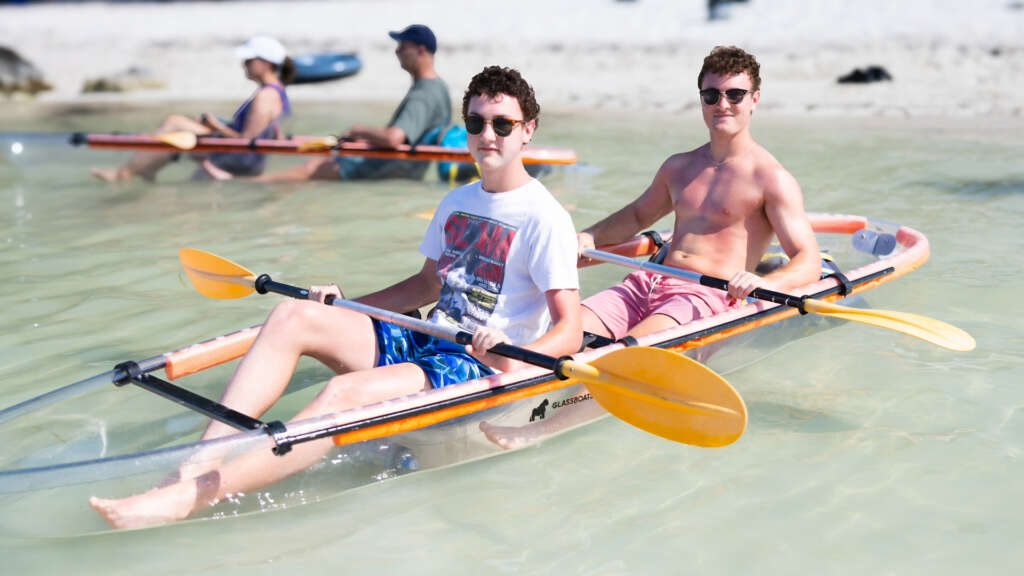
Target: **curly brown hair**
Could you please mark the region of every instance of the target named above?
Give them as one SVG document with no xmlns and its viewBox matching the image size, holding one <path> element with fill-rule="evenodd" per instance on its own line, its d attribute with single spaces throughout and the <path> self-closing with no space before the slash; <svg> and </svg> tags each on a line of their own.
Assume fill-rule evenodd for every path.
<svg viewBox="0 0 1024 576">
<path fill-rule="evenodd" d="M 525 121 L 538 120 L 540 112 L 540 107 L 536 100 L 533 89 L 522 77 L 518 71 L 512 68 L 496 66 L 488 66 L 472 78 L 464 94 L 462 106 L 462 114 L 464 121 L 467 116 L 470 101 L 473 96 L 480 96 L 484 95 L 492 97 L 503 94 L 516 98 L 521 108 Z"/>
<path fill-rule="evenodd" d="M 716 46 L 704 60 L 702 68 L 697 79 L 698 89 L 702 88 L 703 79 L 707 73 L 713 73 L 719 75 L 734 75 L 746 72 L 752 83 L 752 91 L 757 92 L 760 87 L 759 65 L 754 56 L 735 46 Z"/>
</svg>

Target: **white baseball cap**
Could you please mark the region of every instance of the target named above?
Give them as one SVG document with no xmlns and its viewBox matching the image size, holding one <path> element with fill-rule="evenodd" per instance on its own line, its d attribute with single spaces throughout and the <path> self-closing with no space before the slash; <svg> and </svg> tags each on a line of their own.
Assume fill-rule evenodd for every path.
<svg viewBox="0 0 1024 576">
<path fill-rule="evenodd" d="M 244 44 L 236 48 L 234 52 L 236 57 L 242 60 L 246 60 L 254 58 L 258 58 L 276 65 L 281 65 L 284 61 L 286 57 L 286 51 L 284 47 L 280 42 L 273 38 L 268 36 L 257 36 L 250 39 Z"/>
</svg>

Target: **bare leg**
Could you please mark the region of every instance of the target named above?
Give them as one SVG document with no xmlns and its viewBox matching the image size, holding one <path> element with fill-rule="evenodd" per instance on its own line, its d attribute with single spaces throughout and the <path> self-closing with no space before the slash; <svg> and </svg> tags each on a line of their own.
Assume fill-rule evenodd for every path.
<svg viewBox="0 0 1024 576">
<path fill-rule="evenodd" d="M 482 420 L 479 427 L 490 441 L 507 450 L 518 449 L 535 443 L 547 437 L 598 417 L 604 410 L 594 399 L 562 407 L 551 416 L 523 426 L 497 426 Z M 586 389 L 582 389 L 580 395 L 587 394 Z"/>
<path fill-rule="evenodd" d="M 202 169 L 212 178 L 216 180 L 221 181 L 233 179 L 234 176 L 230 173 L 214 165 L 209 159 L 205 159 L 201 164 Z"/>
<path fill-rule="evenodd" d="M 268 450 L 260 450 L 242 457 L 197 478 L 158 488 L 137 496 L 116 500 L 90 498 L 90 504 L 113 528 L 134 528 L 176 521 L 215 504 L 229 494 L 251 492 L 295 474 L 320 461 L 333 447 L 330 437 L 320 440 L 297 445 L 285 456 L 275 456 Z M 419 367 L 406 363 L 342 375 L 332 379 L 316 399 L 301 411 L 294 419 L 303 419 L 415 393 L 429 387 L 429 380 Z"/>
<path fill-rule="evenodd" d="M 284 393 L 301 356 L 309 356 L 317 359 L 339 374 L 372 368 L 377 362 L 376 342 L 370 318 L 345 309 L 306 300 L 288 300 L 275 307 L 248 353 L 240 362 L 220 399 L 221 403 L 235 410 L 256 418 L 266 412 Z M 176 474 L 163 481 L 160 486 L 199 476 L 219 466 L 222 455 L 216 447 L 212 447 L 185 461 Z M 237 432 L 231 426 L 213 420 L 202 436 L 203 441 Z"/>
<path fill-rule="evenodd" d="M 352 311 L 307 300 L 288 300 L 275 307 L 247 354 L 240 362 L 221 397 L 221 403 L 247 415 L 258 418 L 280 398 L 287 386 L 301 356 L 310 356 L 320 361 L 339 374 L 370 369 L 377 363 L 376 341 L 370 318 Z M 218 437 L 234 432 L 232 428 L 219 422 L 211 422 L 203 436 L 203 440 Z"/>
<path fill-rule="evenodd" d="M 611 332 L 600 318 L 588 307 L 582 305 L 581 310 L 582 329 L 587 332 L 608 338 L 614 337 Z"/>
<path fill-rule="evenodd" d="M 663 314 L 656 313 L 649 316 L 637 324 L 629 330 L 628 335 L 637 338 L 680 325 L 674 318 Z"/>
<path fill-rule="evenodd" d="M 506 449 L 516 449 L 536 442 L 546 437 L 593 418 L 601 408 L 596 402 L 587 402 L 574 405 L 570 408 L 562 408 L 551 417 L 520 427 L 495 426 L 485 421 L 480 423 L 480 429 L 490 441 Z M 628 336 L 639 337 L 679 325 L 673 318 L 662 314 L 653 314 L 630 329 Z M 585 305 L 582 309 L 583 329 L 588 332 L 611 338 L 611 333 L 597 315 Z"/>
<path fill-rule="evenodd" d="M 158 171 L 171 161 L 174 156 L 175 152 L 160 152 L 147 151 L 135 153 L 128 162 L 115 169 L 91 169 L 90 174 L 104 181 L 127 181 L 138 175 L 148 181 L 153 181 Z M 208 127 L 190 118 L 180 115 L 169 115 L 155 132 L 159 134 L 171 132 L 192 132 L 199 135 L 206 135 L 212 133 Z"/>
</svg>

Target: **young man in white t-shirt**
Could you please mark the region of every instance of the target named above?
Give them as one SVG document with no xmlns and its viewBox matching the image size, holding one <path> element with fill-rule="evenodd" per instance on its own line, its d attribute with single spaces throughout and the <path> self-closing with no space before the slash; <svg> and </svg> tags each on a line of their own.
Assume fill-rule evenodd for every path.
<svg viewBox="0 0 1024 576">
<path fill-rule="evenodd" d="M 419 250 L 426 258 L 422 270 L 403 281 L 357 300 L 366 304 L 398 312 L 416 309 L 435 301 L 439 303 L 428 321 L 453 324 L 474 333 L 473 344 L 465 347 L 383 323 L 356 312 L 311 301 L 285 301 L 274 309 L 250 350 L 236 370 L 221 400 L 225 405 L 257 418 L 282 395 L 301 355 L 312 356 L 338 372 L 315 399 L 294 417 L 302 420 L 515 368 L 519 362 L 486 352 L 502 341 L 556 357 L 578 351 L 582 337 L 576 266 L 577 242 L 571 218 L 547 190 L 526 172 L 520 155 L 536 129 L 539 110 L 532 89 L 515 70 L 489 66 L 473 78 L 463 98 L 463 115 L 469 134 L 469 149 L 480 167 L 482 180 L 454 190 L 440 203 Z M 330 438 L 296 445 L 286 456 L 274 456 L 268 451 L 244 456 L 213 469 L 182 469 L 178 482 L 121 500 L 90 499 L 90 505 L 117 529 L 177 521 L 234 493 L 247 493 L 294 474 L 321 460 L 333 446 Z M 310 299 L 322 302 L 328 294 L 343 297 L 334 284 L 310 289 Z M 203 438 L 220 437 L 233 431 L 226 425 L 213 421 Z"/>
</svg>

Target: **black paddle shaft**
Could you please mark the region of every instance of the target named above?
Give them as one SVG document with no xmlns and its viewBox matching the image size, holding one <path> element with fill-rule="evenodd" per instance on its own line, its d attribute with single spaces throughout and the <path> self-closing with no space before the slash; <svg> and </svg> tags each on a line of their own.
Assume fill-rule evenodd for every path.
<svg viewBox="0 0 1024 576">
<path fill-rule="evenodd" d="M 758 299 L 767 301 L 796 308 L 803 314 L 806 314 L 804 306 L 805 297 L 798 297 L 762 288 L 757 288 L 751 292 L 751 296 Z M 719 278 L 701 275 L 699 280 L 700 284 L 713 288 L 725 291 L 728 291 L 729 287 L 728 281 Z"/>
<path fill-rule="evenodd" d="M 273 281 L 268 274 L 261 274 L 254 282 L 254 288 L 258 293 L 263 294 L 271 292 L 297 299 L 308 299 L 309 295 L 309 290 L 294 286 Z"/>
<path fill-rule="evenodd" d="M 550 370 L 561 379 L 568 379 L 561 369 L 566 361 L 572 358 L 567 356 L 557 358 L 515 346 L 502 343 L 491 348 L 489 352 Z M 254 289 L 261 294 L 271 292 L 299 299 L 309 299 L 309 290 L 290 285 L 273 281 L 268 274 L 261 274 L 254 282 Z M 459 331 L 454 334 L 454 341 L 459 344 L 466 345 L 471 345 L 473 336 L 470 332 Z M 329 295 L 324 303 L 331 305 L 334 300 L 333 295 Z M 409 322 L 418 325 L 422 322 L 410 318 Z M 393 321 L 400 325 L 406 323 L 399 318 Z M 411 329 L 416 330 L 416 326 L 405 326 Z"/>
</svg>

